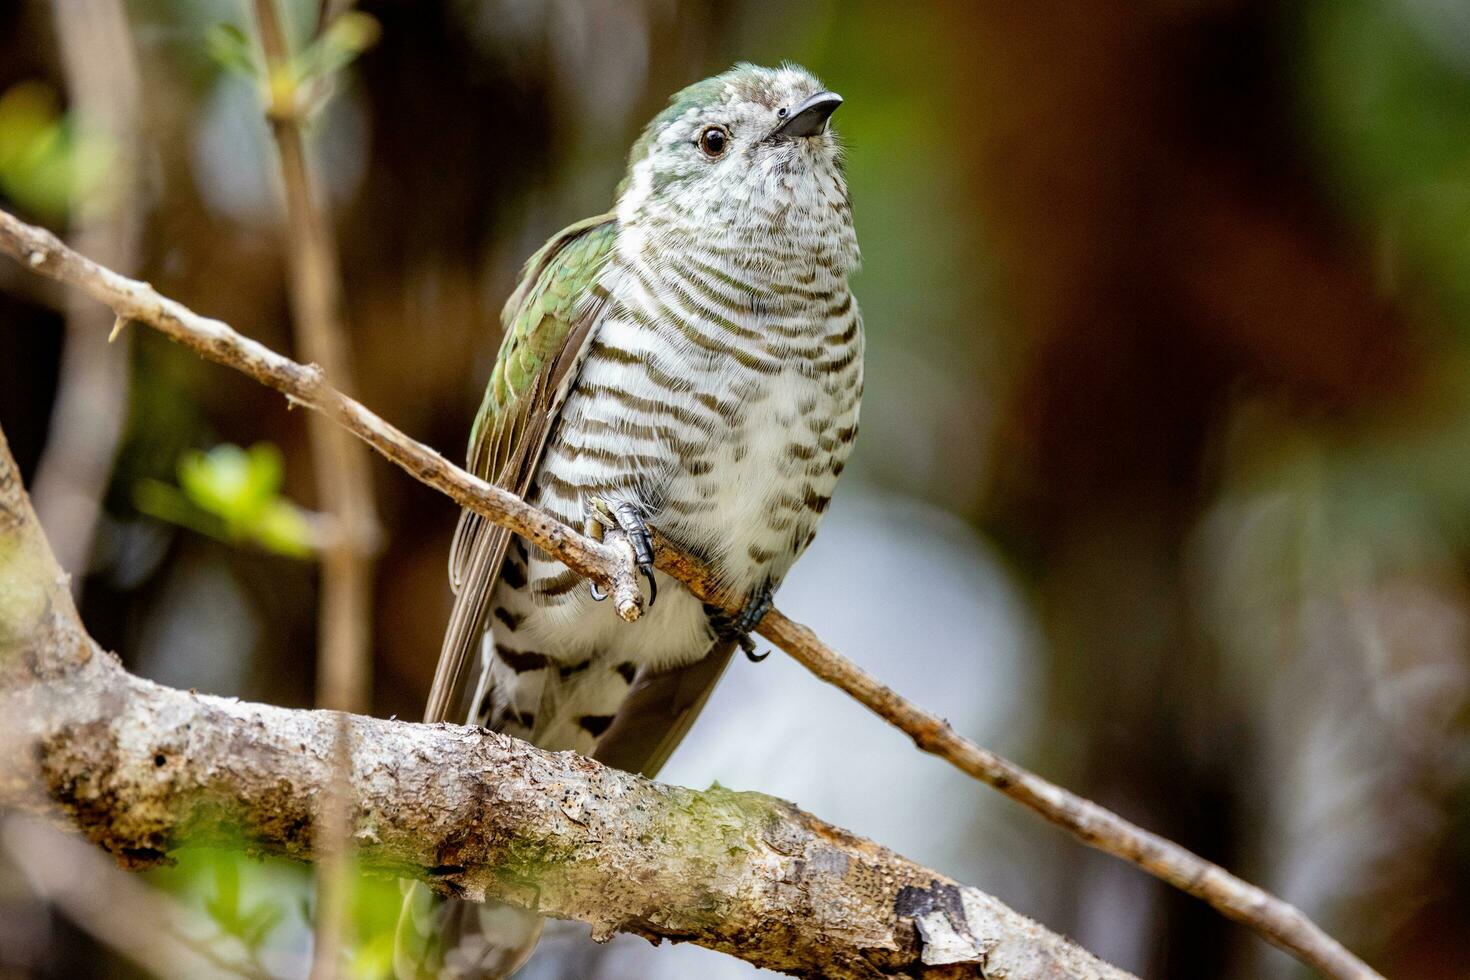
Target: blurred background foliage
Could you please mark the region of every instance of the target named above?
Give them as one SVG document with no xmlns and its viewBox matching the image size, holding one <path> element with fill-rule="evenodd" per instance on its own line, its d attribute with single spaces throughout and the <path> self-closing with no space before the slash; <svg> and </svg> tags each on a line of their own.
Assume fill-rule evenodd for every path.
<svg viewBox="0 0 1470 980">
<path fill-rule="evenodd" d="M 870 336 L 862 438 L 828 524 L 782 594 L 782 605 L 881 676 L 989 745 L 1286 896 L 1392 977 L 1470 976 L 1470 33 L 1470 8 L 1458 0 L 1042 0 L 1018 4 L 617 0 L 382 0 L 366 3 L 300 67 L 322 87 L 308 136 L 335 213 L 360 396 L 429 445 L 458 453 L 498 344 L 496 314 L 522 259 L 563 224 L 606 209 L 633 135 L 672 90 L 740 60 L 803 62 L 848 100 L 835 124 L 844 138 L 865 266 L 856 284 Z M 316 529 L 304 421 L 275 394 L 135 329 L 125 426 L 85 568 L 74 568 L 88 626 L 135 670 L 166 683 L 294 706 L 312 703 Z M 1202 906 L 1068 840 L 936 763 L 780 658 L 732 670 L 666 778 L 771 791 L 991 891 L 1123 966 L 1152 977 L 1293 977 L 1301 968 Z M 139 276 L 279 349 L 289 349 L 277 186 L 246 7 L 232 0 L 131 0 L 125 5 L 142 84 L 135 208 L 143 221 Z M 0 3 L 0 204 L 66 233 L 78 195 L 105 191 L 115 146 L 79 137 L 48 4 Z M 146 879 L 172 910 L 157 943 L 213 949 L 218 972 L 299 976 L 308 960 L 312 895 L 306 870 L 226 852 L 189 852 L 178 867 Z M 377 587 L 374 712 L 413 718 L 422 704 L 449 601 L 443 566 L 455 510 L 435 493 L 377 463 L 376 488 L 388 538 Z M 0 862 L 0 975 L 69 977 L 134 975 L 94 920 L 37 884 L 36 852 L 4 834 Z M 0 423 L 28 476 L 41 464 L 62 363 L 61 294 L 10 266 L 0 267 Z M 733 959 L 621 939 L 599 948 L 573 927 L 552 929 L 530 977 L 746 976 Z M 349 976 L 385 976 L 397 886 L 365 878 L 356 892 Z M 285 4 L 304 39 L 318 6 Z"/>
</svg>

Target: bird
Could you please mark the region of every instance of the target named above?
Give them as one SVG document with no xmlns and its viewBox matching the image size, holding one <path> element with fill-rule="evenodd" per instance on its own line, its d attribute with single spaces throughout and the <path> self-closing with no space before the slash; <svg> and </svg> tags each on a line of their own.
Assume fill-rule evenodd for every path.
<svg viewBox="0 0 1470 980">
<path fill-rule="evenodd" d="M 571 750 L 652 778 L 681 740 L 737 649 L 758 660 L 750 636 L 792 565 L 812 541 L 857 434 L 863 379 L 863 325 L 848 282 L 860 261 L 840 143 L 829 122 L 843 100 L 803 67 L 742 64 L 678 91 L 635 141 L 611 211 L 565 227 L 530 258 L 502 313 L 503 340 L 468 441 L 468 468 L 594 538 L 626 535 L 647 588 L 646 612 L 631 625 L 618 617 L 603 593 L 542 550 L 468 510 L 462 513 L 449 554 L 453 603 L 424 720 L 446 721 L 468 693 L 465 720 L 555 750 Z M 421 885 L 409 898 L 400 927 L 400 976 L 504 977 L 528 957 L 540 928 L 535 914 L 503 905 L 431 899 Z M 736 616 L 706 605 L 653 564 L 651 527 L 708 567 L 720 592 L 744 601 Z M 475 685 L 460 684 L 472 660 L 479 665 Z"/>
</svg>

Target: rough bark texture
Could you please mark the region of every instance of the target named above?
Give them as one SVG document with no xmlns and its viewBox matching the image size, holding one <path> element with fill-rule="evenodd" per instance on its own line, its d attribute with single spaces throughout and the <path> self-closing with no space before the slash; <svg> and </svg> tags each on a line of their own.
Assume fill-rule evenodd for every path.
<svg viewBox="0 0 1470 980">
<path fill-rule="evenodd" d="M 118 315 L 143 321 L 208 358 L 242 372 L 331 417 L 408 472 L 466 507 L 538 544 L 579 574 L 605 585 L 624 619 L 640 616 L 643 602 L 635 580 L 631 546 L 621 537 L 606 545 L 580 534 L 499 487 L 492 486 L 457 467 L 328 384 L 317 366 L 302 366 L 241 335 L 222 322 L 203 317 L 140 282 L 128 279 L 75 253 L 52 235 L 0 211 L 0 249 L 37 271 L 83 289 Z M 772 608 L 756 629 L 822 680 L 835 685 L 915 740 L 915 744 L 1027 807 L 1090 846 L 1121 858 L 1202 901 L 1332 978 L 1383 979 L 1295 907 L 1166 838 L 1150 832 L 958 735 L 947 722 L 903 697 L 825 644 L 811 630 Z M 707 571 L 656 534 L 656 565 L 681 581 L 696 597 L 734 613 L 739 605 L 717 589 Z"/>
<path fill-rule="evenodd" d="M 234 845 L 302 860 L 312 859 L 317 795 L 342 776 L 333 770 L 339 724 L 348 728 L 352 763 L 346 782 L 355 852 L 367 869 L 424 880 L 438 890 L 473 900 L 491 898 L 590 923 L 597 937 L 622 931 L 709 946 L 769 968 L 800 975 L 840 978 L 887 975 L 1121 978 L 1128 976 L 989 897 L 770 797 L 715 787 L 702 792 L 656 784 L 570 753 L 548 753 L 498 733 L 450 725 L 423 725 L 321 711 L 292 710 L 170 689 L 130 675 L 85 634 L 0 435 L 0 805 L 40 814 L 79 830 L 129 868 L 149 867 L 183 845 Z"/>
</svg>

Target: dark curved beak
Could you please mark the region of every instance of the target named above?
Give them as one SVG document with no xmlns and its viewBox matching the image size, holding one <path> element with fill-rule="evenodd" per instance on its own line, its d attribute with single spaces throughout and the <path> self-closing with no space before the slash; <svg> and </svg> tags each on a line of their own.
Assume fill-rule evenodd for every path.
<svg viewBox="0 0 1470 980">
<path fill-rule="evenodd" d="M 826 132 L 829 118 L 844 101 L 840 96 L 832 92 L 821 92 L 809 97 L 789 110 L 789 113 L 770 135 L 774 138 L 790 138 L 814 136 Z"/>
</svg>

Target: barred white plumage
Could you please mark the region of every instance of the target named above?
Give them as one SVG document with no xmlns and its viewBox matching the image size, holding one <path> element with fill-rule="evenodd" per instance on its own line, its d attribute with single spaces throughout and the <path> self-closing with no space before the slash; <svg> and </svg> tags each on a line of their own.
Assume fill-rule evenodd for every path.
<svg viewBox="0 0 1470 980">
<path fill-rule="evenodd" d="M 708 564 L 733 594 L 755 597 L 776 587 L 814 535 L 855 437 L 862 385 L 862 327 L 847 281 L 859 258 L 838 144 L 825 122 L 840 100 L 802 68 L 741 66 L 678 93 L 635 146 L 614 213 L 566 230 L 534 259 L 505 314 L 508 337 L 471 448 L 471 462 L 572 526 L 622 505 Z M 631 626 L 594 598 L 585 582 L 538 548 L 501 536 L 469 517 L 451 563 L 459 595 L 442 657 L 452 660 L 477 641 L 481 649 L 469 719 L 558 750 L 571 749 L 651 774 L 693 718 L 729 655 L 731 641 L 692 594 L 658 571 L 658 600 Z M 454 975 L 501 972 L 515 964 L 535 937 L 534 920 L 494 906 L 479 913 L 479 935 L 458 937 L 442 968 Z M 537 347 L 549 315 L 567 349 L 547 353 Z M 555 289 L 577 282 L 578 263 L 596 263 L 573 302 Z M 441 667 L 436 692 L 457 675 Z"/>
<path fill-rule="evenodd" d="M 671 179 L 655 153 L 636 163 L 616 211 L 618 229 L 612 256 L 597 282 L 603 311 L 551 435 L 528 498 L 570 524 L 581 524 L 589 498 L 627 500 L 673 541 L 704 557 L 736 594 L 748 594 L 768 578 L 777 585 L 813 535 L 855 433 L 861 384 L 862 326 L 846 280 L 858 257 L 847 197 L 831 134 L 764 147 L 754 140 L 741 147 L 742 132 L 768 132 L 774 111 L 823 89 L 799 68 L 768 73 L 747 69 L 728 78 L 719 111 L 695 104 L 661 128 L 656 142 L 681 147 L 712 123 L 731 129 L 735 151 L 753 158 L 713 191 L 701 182 Z M 632 627 L 593 600 L 578 578 L 537 549 L 514 544 L 492 601 L 475 718 L 545 746 L 592 753 L 640 668 L 674 668 L 703 656 L 715 640 L 701 603 L 659 573 L 661 599 Z"/>
</svg>

